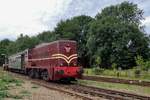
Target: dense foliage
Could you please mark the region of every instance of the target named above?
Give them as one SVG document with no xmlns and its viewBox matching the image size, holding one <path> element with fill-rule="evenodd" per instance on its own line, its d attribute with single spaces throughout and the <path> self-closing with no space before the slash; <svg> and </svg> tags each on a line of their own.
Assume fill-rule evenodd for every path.
<svg viewBox="0 0 150 100">
<path fill-rule="evenodd" d="M 78 46 L 79 64 L 85 67 L 91 67 L 116 68 L 120 67 L 124 69 L 133 68 L 131 67 L 136 66 L 137 62 L 136 61 L 138 56 L 142 57 L 144 61 L 148 61 L 150 58 L 150 47 L 149 49 L 150 38 L 144 33 L 144 29 L 141 25 L 141 19 L 143 19 L 143 11 L 136 6 L 138 5 L 128 2 L 123 2 L 123 3 L 111 6 L 105 8 L 93 18 L 89 16 L 83 15 L 77 16 L 70 19 L 65 20 L 58 23 L 56 28 L 52 31 L 47 31 L 43 32 L 36 36 L 32 37 L 26 36 L 28 35 L 23 36 L 22 34 L 18 37 L 16 41 L 10 41 L 7 39 L 1 41 L 0 44 L 0 55 L 5 54 L 10 55 L 28 48 L 31 48 L 40 43 L 45 42 L 49 42 L 60 39 L 68 39 L 77 41 Z M 1 65 L 3 61 L 1 59 L 4 58 L 0 56 Z"/>
<path fill-rule="evenodd" d="M 78 16 L 71 19 L 65 20 L 67 21 L 62 21 L 59 23 L 58 24 L 56 28 L 55 29 L 55 34 L 58 34 L 59 35 L 59 39 L 63 38 L 64 39 L 69 39 L 77 41 L 78 46 L 78 50 L 79 62 L 82 62 L 82 65 L 85 66 L 89 66 L 89 64 L 87 63 L 89 60 L 89 56 L 87 54 L 87 49 L 86 45 L 87 41 L 87 36 L 89 27 L 89 23 L 93 21 L 94 19 L 89 16 L 81 15 L 82 16 Z"/>
<path fill-rule="evenodd" d="M 92 65 L 98 65 L 102 67 L 109 67 L 114 64 L 118 64 L 117 65 L 116 67 L 120 67 L 125 69 L 135 65 L 135 60 L 134 58 L 139 55 L 141 55 L 144 59 L 148 59 L 150 54 L 149 49 L 149 38 L 142 32 L 142 28 L 140 26 L 140 21 L 143 17 L 142 18 L 143 11 L 137 8 L 137 5 L 127 2 L 123 2 L 122 4 L 114 6 L 107 7 L 102 10 L 102 12 L 97 14 L 96 16 L 96 20 L 91 23 L 89 31 L 89 36 L 87 44 L 89 50 L 88 50 L 91 57 L 90 61 Z"/>
<path fill-rule="evenodd" d="M 8 46 L 11 42 L 11 41 L 7 39 L 3 39 L 5 40 L 0 41 L 0 65 L 2 65 L 4 63 L 5 59 L 5 54 L 7 54 L 7 50 Z"/>
</svg>

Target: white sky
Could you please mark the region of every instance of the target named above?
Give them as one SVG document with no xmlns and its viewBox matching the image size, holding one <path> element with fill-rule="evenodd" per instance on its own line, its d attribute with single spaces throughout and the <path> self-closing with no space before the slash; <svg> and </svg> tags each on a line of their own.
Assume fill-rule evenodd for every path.
<svg viewBox="0 0 150 100">
<path fill-rule="evenodd" d="M 6 37 L 11 38 L 15 38 L 21 33 L 31 35 L 29 36 L 37 34 L 38 32 L 42 32 L 42 31 L 51 29 L 53 28 L 45 24 L 45 22 L 53 17 L 63 13 L 62 11 L 66 11 L 65 10 L 69 2 L 69 0 L 66 3 L 65 1 L 67 0 L 0 0 L 0 38 Z M 49 23 L 51 23 L 50 21 Z"/>
<path fill-rule="evenodd" d="M 145 18 L 146 19 L 142 21 L 143 25 L 147 26 L 150 26 L 150 16 L 149 16 Z M 150 27 L 149 27 L 149 28 L 150 28 Z"/>
<path fill-rule="evenodd" d="M 26 34 L 30 36 L 38 34 L 40 32 L 48 30 L 53 30 L 53 29 L 60 20 L 63 19 L 69 18 L 73 16 L 84 14 L 88 15 L 93 16 L 97 13 L 103 8 L 112 4 L 116 4 L 121 2 L 125 0 L 0 0 L 0 40 L 6 38 L 12 39 L 12 40 L 16 39 L 19 34 L 21 33 Z M 130 0 L 133 2 L 138 3 L 138 4 L 145 12 L 145 21 L 143 21 L 143 23 L 146 27 L 147 32 L 150 33 L 150 13 L 148 9 L 149 9 L 150 1 L 146 0 L 145 1 L 139 0 Z"/>
</svg>

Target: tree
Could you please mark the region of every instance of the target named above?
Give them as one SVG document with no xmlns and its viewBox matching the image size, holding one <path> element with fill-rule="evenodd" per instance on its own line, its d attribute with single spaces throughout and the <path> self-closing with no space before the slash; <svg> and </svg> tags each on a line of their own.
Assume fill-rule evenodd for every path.
<svg viewBox="0 0 150 100">
<path fill-rule="evenodd" d="M 65 21 L 60 21 L 60 23 L 58 23 L 56 28 L 55 29 L 55 33 L 59 35 L 59 39 L 68 39 L 77 41 L 78 47 L 79 63 L 83 66 L 89 66 L 88 59 L 89 58 L 87 54 L 86 41 L 87 43 L 87 34 L 89 26 L 89 24 L 92 20 L 93 22 L 93 18 L 92 18 L 88 16 L 83 15 L 75 17 L 74 17 Z"/>
<path fill-rule="evenodd" d="M 55 34 L 52 32 L 49 31 L 45 31 L 39 34 L 40 35 L 30 37 L 27 35 L 23 36 L 25 35 L 21 34 L 20 35 L 17 39 L 17 40 L 10 43 L 9 44 L 7 47 L 8 56 L 9 55 L 11 55 L 24 50 L 27 49 L 33 48 L 35 46 L 40 43 L 46 42 L 50 42 L 56 40 L 58 38 L 57 34 Z"/>
<path fill-rule="evenodd" d="M 54 34 L 56 33 L 49 31 L 45 31 L 37 35 L 37 39 L 38 38 L 40 42 L 49 42 L 54 41 L 58 39 L 58 34 Z"/>
<path fill-rule="evenodd" d="M 108 7 L 103 9 L 102 12 L 97 14 L 96 16 L 96 20 L 91 23 L 89 31 L 89 36 L 88 40 L 87 45 L 89 52 L 88 52 L 91 56 L 90 62 L 93 66 L 94 65 L 98 62 L 97 61 L 98 56 L 101 60 L 101 62 L 100 66 L 102 66 L 106 68 L 110 68 L 110 67 L 113 63 L 117 63 L 117 67 L 121 67 L 125 69 L 131 67 L 135 65 L 135 56 L 140 55 L 144 58 L 147 59 L 149 56 L 149 38 L 141 31 L 140 26 L 140 21 L 143 17 L 142 16 L 142 10 L 138 9 L 136 5 L 132 3 L 126 2 L 124 2 L 118 5 Z"/>
<path fill-rule="evenodd" d="M 5 58 L 7 55 L 7 47 L 11 42 L 11 41 L 7 39 L 3 39 L 5 40 L 0 41 L 0 65 L 2 65 L 4 63 L 5 59 Z"/>
<path fill-rule="evenodd" d="M 22 51 L 29 48 L 32 48 L 39 43 L 39 42 L 38 38 L 34 36 L 32 37 L 30 37 L 26 35 L 24 36 L 23 34 L 19 34 L 21 35 L 17 38 L 17 40 L 9 44 L 7 48 L 9 55 Z"/>
<path fill-rule="evenodd" d="M 137 7 L 137 4 L 133 4 L 132 2 L 125 1 L 120 4 L 104 8 L 100 14 L 99 12 L 96 16 L 97 19 L 100 19 L 104 17 L 105 16 L 111 16 L 109 17 L 113 16 L 117 18 L 118 19 L 122 20 L 122 22 L 127 22 L 133 24 L 137 24 L 138 26 L 141 22 L 140 20 L 144 19 L 143 18 L 143 12 L 144 14 L 143 10 L 142 10 Z"/>
</svg>

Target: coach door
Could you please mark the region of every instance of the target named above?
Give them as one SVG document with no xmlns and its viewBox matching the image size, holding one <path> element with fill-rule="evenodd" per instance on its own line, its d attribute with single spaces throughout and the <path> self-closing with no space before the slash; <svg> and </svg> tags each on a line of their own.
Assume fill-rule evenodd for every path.
<svg viewBox="0 0 150 100">
<path fill-rule="evenodd" d="M 24 69 L 25 65 L 25 54 L 21 54 L 21 69 Z"/>
</svg>

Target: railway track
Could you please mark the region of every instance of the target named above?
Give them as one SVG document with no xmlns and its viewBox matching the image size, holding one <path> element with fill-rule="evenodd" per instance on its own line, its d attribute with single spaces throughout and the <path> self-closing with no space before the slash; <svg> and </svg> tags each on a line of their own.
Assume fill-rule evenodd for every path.
<svg viewBox="0 0 150 100">
<path fill-rule="evenodd" d="M 94 76 L 85 76 L 85 74 L 82 78 L 82 79 L 87 80 L 98 81 L 102 82 L 106 82 L 119 83 L 127 84 L 134 85 L 145 86 L 150 87 L 150 82 L 146 81 L 138 80 L 129 80 L 125 79 L 111 78 L 106 77 Z"/>
<path fill-rule="evenodd" d="M 114 90 L 100 88 L 92 87 L 91 86 L 79 85 L 78 88 L 82 88 L 83 89 L 84 88 L 89 90 L 87 91 L 96 91 L 98 93 L 103 93 L 105 94 L 101 96 L 105 96 L 103 97 L 110 99 L 114 99 L 117 100 L 115 99 L 120 100 L 137 100 L 135 99 L 140 100 L 150 100 L 150 97 L 146 96 L 143 96 L 135 94 L 123 92 L 118 91 Z"/>
<path fill-rule="evenodd" d="M 84 100 L 95 100 L 93 97 L 89 96 L 79 93 L 78 93 L 74 91 L 66 90 L 64 87 L 67 85 L 53 82 L 47 82 L 40 79 L 32 79 L 27 76 L 23 74 L 9 72 L 8 73 L 17 78 L 22 79 L 28 80 L 32 82 L 30 83 L 36 84 L 40 86 L 42 86 L 52 90 L 58 91 L 69 95 L 74 96 L 78 98 L 80 98 Z M 98 100 L 100 99 L 95 99 Z"/>
<path fill-rule="evenodd" d="M 50 89 L 58 91 L 81 98 L 84 100 L 93 100 L 93 99 L 97 100 L 101 100 L 102 98 L 112 100 L 150 100 L 150 97 L 148 96 L 143 96 L 135 94 L 123 92 L 112 90 L 107 89 L 99 88 L 88 86 L 77 84 L 63 84 L 50 82 L 46 82 L 42 80 L 36 79 L 31 79 L 26 76 L 22 75 L 18 75 L 20 76 L 17 75 L 19 74 L 15 75 L 15 77 L 19 77 L 24 78 L 29 80 L 33 83 L 38 85 L 43 86 Z"/>
<path fill-rule="evenodd" d="M 46 87 L 46 88 L 58 91 L 60 92 L 69 94 L 69 95 L 78 97 L 83 99 L 84 100 L 93 100 L 93 98 L 88 96 L 83 95 L 79 93 L 77 93 L 73 91 L 66 90 L 63 88 L 59 86 L 59 87 L 55 84 L 51 84 L 47 82 L 42 82 L 44 81 L 40 82 L 38 80 L 38 82 L 34 80 L 35 81 L 30 82 L 34 84 L 35 84 Z"/>
<path fill-rule="evenodd" d="M 107 89 L 99 88 L 88 86 L 77 84 L 72 84 L 68 85 L 60 84 L 57 83 L 53 84 L 46 82 L 42 82 L 44 81 L 40 82 L 35 81 L 31 82 L 35 84 L 41 85 L 43 86 L 51 89 L 51 86 L 54 85 L 52 88 L 59 90 L 59 91 L 68 93 L 68 91 L 66 90 L 70 90 L 75 92 L 71 92 L 71 95 L 75 95 L 74 94 L 77 96 L 81 96 L 80 97 L 85 99 L 88 100 L 92 100 L 94 99 L 95 96 L 97 99 L 97 97 L 113 100 L 150 100 L 150 97 L 146 96 L 143 96 L 135 94 L 123 92 L 112 90 Z M 90 98 L 88 96 L 84 96 L 86 95 L 90 95 L 92 97 L 93 97 L 93 98 Z M 77 94 L 75 93 L 82 93 L 79 95 L 80 94 Z M 81 95 L 81 94 L 83 94 L 85 95 Z M 70 91 L 69 93 L 70 95 Z"/>
</svg>

